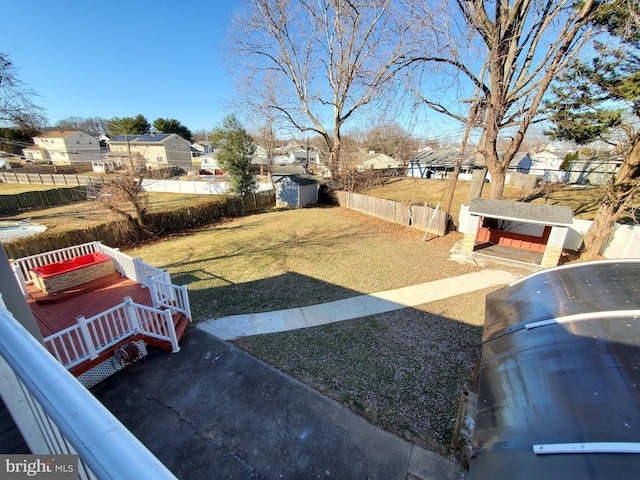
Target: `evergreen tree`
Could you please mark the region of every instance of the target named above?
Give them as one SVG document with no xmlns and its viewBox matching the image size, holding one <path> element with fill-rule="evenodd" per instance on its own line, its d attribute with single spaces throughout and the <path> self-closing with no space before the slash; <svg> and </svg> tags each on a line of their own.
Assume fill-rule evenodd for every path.
<svg viewBox="0 0 640 480">
<path fill-rule="evenodd" d="M 193 141 L 193 137 L 191 131 L 185 126 L 181 124 L 178 120 L 174 119 L 169 119 L 159 118 L 153 121 L 153 127 L 157 132 L 162 133 L 174 133 L 191 142 Z"/>
<path fill-rule="evenodd" d="M 143 115 L 139 114 L 135 117 L 115 117 L 109 120 L 107 124 L 110 136 L 127 135 L 138 135 L 148 133 L 151 127 L 147 119 Z"/>
<path fill-rule="evenodd" d="M 231 175 L 231 190 L 235 193 L 244 196 L 254 192 L 256 187 L 257 180 L 256 175 L 259 169 L 252 162 L 256 147 L 252 140 L 235 115 L 231 114 L 226 116 L 223 120 L 222 125 L 214 129 L 212 136 L 214 142 L 217 146 L 216 155 L 221 167 Z"/>
<path fill-rule="evenodd" d="M 599 255 L 617 220 L 629 209 L 635 205 L 640 193 L 640 129 L 638 125 L 640 113 L 640 31 L 634 22 L 640 11 L 640 0 L 614 0 L 599 10 L 592 23 L 594 27 L 602 29 L 603 36 L 594 45 L 595 55 L 588 61 L 577 61 L 554 88 L 554 97 L 548 106 L 553 127 L 546 133 L 555 139 L 570 140 L 582 145 L 599 139 L 616 146 L 621 155 L 622 163 L 607 185 L 603 185 L 602 201 L 595 219 L 584 238 L 584 258 L 594 258 Z"/>
</svg>

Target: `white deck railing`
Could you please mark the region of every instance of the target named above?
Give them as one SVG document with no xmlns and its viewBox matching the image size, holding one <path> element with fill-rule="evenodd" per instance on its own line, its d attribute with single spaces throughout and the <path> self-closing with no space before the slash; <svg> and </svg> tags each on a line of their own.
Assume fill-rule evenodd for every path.
<svg viewBox="0 0 640 480">
<path fill-rule="evenodd" d="M 103 253 L 112 258 L 115 268 L 123 275 L 149 288 L 150 277 L 158 278 L 163 281 L 171 282 L 168 272 L 145 263 L 141 259 L 131 257 L 115 249 L 96 241 L 26 257 L 10 260 L 16 268 L 19 283 L 31 283 L 29 270 L 33 268 L 96 252 Z"/>
<path fill-rule="evenodd" d="M 176 477 L 61 365 L 16 320 L 6 308 L 0 295 L 0 394 L 33 454 L 71 454 L 79 456 L 78 479 L 119 480 L 125 478 L 175 479 Z"/>
<path fill-rule="evenodd" d="M 128 337 L 139 333 L 154 338 L 167 341 L 171 344 L 173 353 L 179 352 L 178 342 L 170 311 L 153 308 L 137 304 L 130 299 L 126 299 L 123 303 L 88 319 L 82 316 L 77 318 L 77 324 L 49 336 L 44 339 L 45 344 L 54 357 L 64 366 L 69 369 L 87 360 L 97 358 L 101 352 L 107 350 Z"/>
<path fill-rule="evenodd" d="M 51 251 L 18 259 L 11 260 L 12 264 L 17 266 L 19 272 L 22 276 L 22 281 L 28 283 L 32 281 L 29 272 L 30 269 L 65 260 L 92 253 L 98 251 L 99 242 L 92 242 L 83 244 L 61 249 Z"/>
<path fill-rule="evenodd" d="M 160 279 L 156 277 L 150 277 L 149 287 L 154 307 L 164 307 L 175 312 L 179 312 L 186 316 L 191 321 L 191 313 L 189 300 L 186 286 L 177 286 L 169 282 Z"/>
</svg>

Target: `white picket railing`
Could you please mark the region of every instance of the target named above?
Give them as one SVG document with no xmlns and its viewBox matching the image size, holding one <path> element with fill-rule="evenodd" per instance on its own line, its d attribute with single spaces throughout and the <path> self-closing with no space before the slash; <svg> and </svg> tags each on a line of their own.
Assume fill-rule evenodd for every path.
<svg viewBox="0 0 640 480">
<path fill-rule="evenodd" d="M 151 277 L 149 287 L 154 307 L 164 307 L 173 311 L 181 313 L 191 320 L 191 313 L 187 290 L 186 286 L 177 286 L 171 283 L 156 277 Z"/>
<path fill-rule="evenodd" d="M 154 338 L 170 342 L 174 353 L 179 351 L 178 342 L 170 311 L 145 306 L 134 303 L 131 299 L 126 299 L 123 303 L 92 317 L 87 319 L 82 316 L 77 318 L 77 324 L 49 336 L 44 339 L 45 344 L 53 355 L 67 368 L 71 368 L 87 360 L 97 358 L 100 353 L 112 347 L 128 337 L 139 333 Z"/>
<path fill-rule="evenodd" d="M 29 272 L 30 269 L 53 263 L 62 261 L 89 254 L 98 251 L 99 242 L 90 242 L 88 243 L 51 251 L 18 259 L 11 260 L 11 264 L 18 266 L 18 271 L 22 277 L 22 281 L 28 283 L 32 281 Z"/>
<path fill-rule="evenodd" d="M 178 341 L 170 310 L 160 310 L 150 307 L 134 304 L 135 308 L 135 314 L 137 322 L 137 327 L 141 333 L 149 337 L 156 338 L 162 340 L 169 341 L 172 346 L 172 352 L 176 354 L 179 350 Z"/>
</svg>

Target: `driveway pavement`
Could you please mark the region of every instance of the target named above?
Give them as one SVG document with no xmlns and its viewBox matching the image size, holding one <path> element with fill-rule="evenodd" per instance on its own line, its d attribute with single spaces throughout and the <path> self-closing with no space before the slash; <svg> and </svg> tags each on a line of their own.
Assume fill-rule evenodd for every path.
<svg viewBox="0 0 640 480">
<path fill-rule="evenodd" d="M 421 448 L 374 426 L 341 405 L 231 345 L 197 328 L 191 328 L 183 339 L 181 351 L 176 354 L 153 351 L 144 359 L 102 382 L 92 389 L 97 398 L 181 480 L 226 479 L 306 479 L 459 480 L 461 471 L 456 463 Z"/>
<path fill-rule="evenodd" d="M 419 285 L 312 306 L 279 311 L 229 317 L 205 322 L 188 331 L 177 354 L 153 351 L 144 359 L 104 381 L 91 390 L 180 480 L 225 479 L 303 479 L 456 480 L 462 477 L 458 464 L 423 449 L 372 425 L 348 409 L 221 339 L 302 328 L 399 309 L 514 281 L 519 276 L 500 270 L 486 269 L 478 272 Z"/>
</svg>

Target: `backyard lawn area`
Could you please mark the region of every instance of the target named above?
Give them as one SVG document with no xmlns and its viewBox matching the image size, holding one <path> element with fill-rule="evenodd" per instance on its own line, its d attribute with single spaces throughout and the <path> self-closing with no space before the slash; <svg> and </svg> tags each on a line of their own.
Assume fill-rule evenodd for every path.
<svg viewBox="0 0 640 480">
<path fill-rule="evenodd" d="M 131 255 L 169 271 L 175 283 L 188 285 L 195 323 L 232 314 L 268 311 L 318 303 L 426 282 L 479 270 L 476 266 L 460 265 L 448 260 L 449 250 L 461 236 L 455 233 L 422 243 L 423 232 L 377 220 L 339 207 L 267 212 L 236 219 L 191 233 L 127 251 Z M 469 387 L 480 346 L 486 290 L 397 311 L 304 330 L 245 338 L 234 341 L 236 345 L 348 406 L 374 423 L 424 447 L 446 455 L 453 455 L 449 447 L 462 391 Z"/>
</svg>

